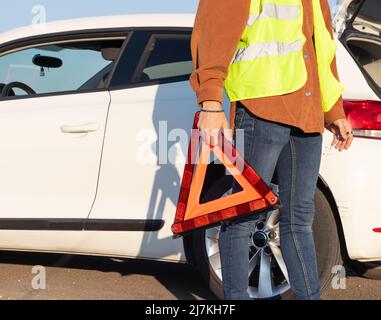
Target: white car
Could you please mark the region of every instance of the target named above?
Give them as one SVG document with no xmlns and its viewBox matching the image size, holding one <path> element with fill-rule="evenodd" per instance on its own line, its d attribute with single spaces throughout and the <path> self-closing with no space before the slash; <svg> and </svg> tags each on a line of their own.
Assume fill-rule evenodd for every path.
<svg viewBox="0 0 381 320">
<path fill-rule="evenodd" d="M 170 226 L 173 222 L 192 119 L 197 108 L 195 95 L 187 81 L 193 68 L 189 45 L 195 14 L 141 14 L 75 19 L 25 27 L 0 34 L 0 250 L 52 252 L 139 258 L 194 264 L 216 296 L 222 297 L 220 260 L 217 241 L 219 228 L 215 227 L 173 240 Z M 381 260 L 381 206 L 379 202 L 381 182 L 381 100 L 381 2 L 377 0 L 358 1 L 344 1 L 334 21 L 337 40 L 337 60 L 340 78 L 345 87 L 344 96 L 346 110 L 355 130 L 356 137 L 349 151 L 341 152 L 330 148 L 331 133 L 325 133 L 321 170 L 316 193 L 316 216 L 314 227 L 322 287 L 329 285 L 335 267 L 348 258 L 360 262 Z M 250 242 L 250 294 L 254 299 L 288 295 L 290 288 L 277 237 L 268 239 L 269 226 L 277 228 L 277 210 L 260 219 Z M 203 198 L 225 194 L 231 187 L 226 183 L 212 183 Z M 225 95 L 225 106 L 228 110 L 228 100 Z M 364 4 L 359 12 L 356 7 Z"/>
</svg>

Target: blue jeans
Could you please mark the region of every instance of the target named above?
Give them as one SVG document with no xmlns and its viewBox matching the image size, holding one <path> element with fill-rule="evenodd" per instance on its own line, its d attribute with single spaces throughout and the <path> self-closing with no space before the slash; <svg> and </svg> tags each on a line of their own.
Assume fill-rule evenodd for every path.
<svg viewBox="0 0 381 320">
<path fill-rule="evenodd" d="M 276 175 L 280 202 L 279 234 L 281 252 L 288 271 L 290 285 L 295 298 L 302 300 L 310 299 L 316 300 L 320 299 L 320 286 L 312 228 L 315 210 L 314 198 L 320 165 L 322 145 L 322 135 L 318 133 L 305 133 L 295 127 L 270 121 L 257 117 L 238 102 L 237 105 L 235 123 L 236 129 L 243 129 L 244 135 L 244 150 L 240 150 L 238 143 L 237 149 L 268 185 L 272 185 L 273 176 Z M 222 225 L 219 237 L 219 247 L 220 253 L 224 294 L 224 299 L 249 299 L 248 289 L 249 255 L 249 239 L 258 215 L 253 215 Z M 233 182 L 233 191 L 239 189 Z"/>
</svg>

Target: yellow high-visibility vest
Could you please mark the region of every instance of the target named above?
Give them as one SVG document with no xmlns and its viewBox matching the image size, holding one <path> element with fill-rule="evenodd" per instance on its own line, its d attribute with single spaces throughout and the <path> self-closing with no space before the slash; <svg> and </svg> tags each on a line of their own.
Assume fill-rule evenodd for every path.
<svg viewBox="0 0 381 320">
<path fill-rule="evenodd" d="M 260 97 L 279 95 L 293 92 L 301 88 L 307 82 L 307 72 L 304 59 L 303 48 L 306 39 L 302 29 L 303 23 L 303 8 L 301 0 L 252 0 L 247 24 L 236 49 L 234 56 L 229 65 L 228 74 L 224 82 L 225 90 L 231 102 Z M 322 100 L 322 108 L 324 112 L 329 111 L 342 94 L 344 87 L 333 75 L 331 69 L 331 63 L 336 53 L 336 43 L 327 29 L 319 0 L 311 0 L 313 5 L 314 31 L 314 38 L 320 88 Z"/>
</svg>

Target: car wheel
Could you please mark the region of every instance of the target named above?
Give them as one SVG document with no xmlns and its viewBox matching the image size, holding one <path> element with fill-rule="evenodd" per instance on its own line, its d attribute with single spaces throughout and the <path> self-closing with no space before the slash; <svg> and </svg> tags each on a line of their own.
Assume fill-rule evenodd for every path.
<svg viewBox="0 0 381 320">
<path fill-rule="evenodd" d="M 255 227 L 251 234 L 249 244 L 249 286 L 248 291 L 251 298 L 256 299 L 288 299 L 293 298 L 288 280 L 287 270 L 281 252 L 279 238 L 279 210 L 274 210 L 267 213 L 259 214 Z M 329 285 L 334 274 L 333 267 L 337 265 L 341 266 L 340 244 L 334 216 L 329 203 L 321 190 L 316 189 L 315 200 L 316 214 L 313 227 L 319 273 L 322 291 Z M 187 243 L 186 248 L 191 249 L 192 262 L 199 271 L 209 287 L 218 298 L 223 299 L 223 291 L 220 258 L 218 243 L 220 225 L 203 230 L 198 230 L 183 240 Z M 230 194 L 231 179 L 223 177 L 215 183 L 206 194 L 206 198 L 215 199 L 216 195 Z M 266 234 L 266 243 L 258 241 L 260 235 Z"/>
</svg>

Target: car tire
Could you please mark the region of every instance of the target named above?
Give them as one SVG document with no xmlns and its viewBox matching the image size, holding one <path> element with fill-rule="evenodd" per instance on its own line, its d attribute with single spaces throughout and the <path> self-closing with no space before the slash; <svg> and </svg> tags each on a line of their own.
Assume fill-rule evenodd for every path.
<svg viewBox="0 0 381 320">
<path fill-rule="evenodd" d="M 333 270 L 334 266 L 341 266 L 342 262 L 338 232 L 334 215 L 327 199 L 321 190 L 317 188 L 315 195 L 315 202 L 316 212 L 313 229 L 317 255 L 318 266 L 322 292 L 329 286 L 334 275 Z M 214 269 L 208 255 L 207 241 L 206 240 L 208 229 L 204 230 L 198 230 L 184 238 L 186 245 L 185 247 L 188 252 L 187 256 L 191 257 L 192 263 L 198 270 L 204 280 L 211 290 L 219 299 L 223 299 L 223 288 L 221 278 Z M 206 198 L 215 199 L 216 195 L 223 195 L 230 187 L 232 181 L 228 178 L 223 177 L 213 184 L 206 194 Z M 276 296 L 270 297 L 270 299 L 293 299 L 293 295 L 290 289 L 285 292 Z"/>
<path fill-rule="evenodd" d="M 338 224 L 330 204 L 327 198 L 321 190 L 317 187 L 315 194 L 315 203 L 316 213 L 313 226 L 314 237 L 316 249 L 319 274 L 321 286 L 321 291 L 324 292 L 331 285 L 333 277 L 337 274 L 339 268 L 343 268 L 343 263 L 341 246 L 339 234 Z"/>
</svg>

